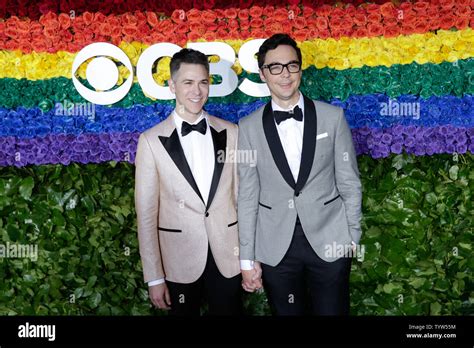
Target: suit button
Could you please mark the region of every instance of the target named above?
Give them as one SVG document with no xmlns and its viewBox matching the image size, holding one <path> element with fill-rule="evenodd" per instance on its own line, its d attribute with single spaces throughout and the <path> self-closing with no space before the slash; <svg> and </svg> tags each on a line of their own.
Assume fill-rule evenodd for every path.
<svg viewBox="0 0 474 348">
<path fill-rule="evenodd" d="M 295 195 L 297 198 L 299 196 L 301 192 L 296 192 Z"/>
<path fill-rule="evenodd" d="M 208 217 L 209 215 L 209 213 L 207 211 L 205 214 L 205 217 Z"/>
</svg>

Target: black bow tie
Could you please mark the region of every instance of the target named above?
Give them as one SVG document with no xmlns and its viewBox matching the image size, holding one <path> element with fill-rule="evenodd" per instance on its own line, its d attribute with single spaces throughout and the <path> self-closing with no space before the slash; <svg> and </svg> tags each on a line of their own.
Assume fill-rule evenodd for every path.
<svg viewBox="0 0 474 348">
<path fill-rule="evenodd" d="M 206 119 L 202 119 L 199 123 L 192 125 L 184 121 L 183 120 L 181 131 L 182 136 L 186 136 L 188 134 L 193 131 L 197 131 L 202 134 L 204 135 L 206 134 L 207 126 Z"/>
<path fill-rule="evenodd" d="M 282 123 L 281 122 L 291 118 L 293 118 L 298 121 L 302 121 L 303 119 L 303 115 L 302 110 L 298 107 L 300 106 L 296 106 L 293 110 L 287 111 L 273 111 L 274 116 L 277 123 L 278 124 Z"/>
</svg>

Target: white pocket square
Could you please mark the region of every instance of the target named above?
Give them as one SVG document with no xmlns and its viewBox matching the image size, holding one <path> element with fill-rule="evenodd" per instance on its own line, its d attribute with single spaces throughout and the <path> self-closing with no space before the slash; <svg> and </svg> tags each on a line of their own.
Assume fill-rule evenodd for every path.
<svg viewBox="0 0 474 348">
<path fill-rule="evenodd" d="M 326 137 L 328 137 L 328 133 L 326 132 L 324 133 L 320 133 L 322 134 L 317 135 L 316 140 L 318 140 L 322 139 Z"/>
</svg>

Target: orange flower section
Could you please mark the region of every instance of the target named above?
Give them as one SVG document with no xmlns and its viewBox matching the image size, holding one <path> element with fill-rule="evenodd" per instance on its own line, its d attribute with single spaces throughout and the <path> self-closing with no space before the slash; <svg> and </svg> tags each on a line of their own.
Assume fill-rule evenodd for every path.
<svg viewBox="0 0 474 348">
<path fill-rule="evenodd" d="M 293 6 L 281 7 L 267 6 L 263 7 L 253 6 L 248 9 L 182 10 L 175 10 L 170 17 L 162 17 L 156 12 L 137 12 L 118 15 L 108 15 L 86 12 L 76 17 L 61 13 L 60 15 L 50 12 L 38 20 L 22 19 L 15 16 L 0 22 L 0 50 L 20 50 L 26 53 L 34 51 L 54 53 L 60 51 L 76 52 L 90 43 L 102 41 L 118 45 L 122 42 L 140 41 L 146 44 L 161 42 L 172 42 L 179 45 L 200 40 L 214 41 L 219 40 L 245 40 L 251 38 L 265 38 L 282 31 L 291 35 L 298 41 L 346 37 L 357 38 L 382 36 L 390 38 L 402 35 L 421 34 L 439 29 L 448 30 L 454 28 L 460 30 L 474 26 L 474 13 L 469 0 L 440 0 L 436 2 L 419 1 L 415 3 L 403 2 L 398 7 L 389 2 L 382 5 L 372 4 L 364 4 L 357 7 L 350 5 L 343 7 L 333 7 L 325 4 L 317 8 Z"/>
</svg>

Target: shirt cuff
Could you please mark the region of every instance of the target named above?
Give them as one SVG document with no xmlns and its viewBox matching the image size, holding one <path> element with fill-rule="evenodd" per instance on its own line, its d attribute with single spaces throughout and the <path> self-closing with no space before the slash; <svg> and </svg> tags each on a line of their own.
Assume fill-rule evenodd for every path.
<svg viewBox="0 0 474 348">
<path fill-rule="evenodd" d="M 240 260 L 240 266 L 241 270 L 253 270 L 254 268 L 254 261 L 250 260 Z"/>
<path fill-rule="evenodd" d="M 148 282 L 148 286 L 150 287 L 155 285 L 159 285 L 160 284 L 165 283 L 165 278 L 160 278 L 162 279 L 155 280 Z"/>
</svg>

